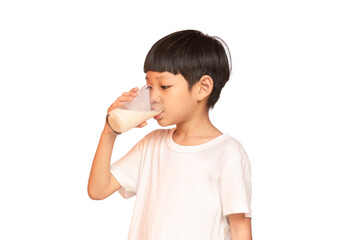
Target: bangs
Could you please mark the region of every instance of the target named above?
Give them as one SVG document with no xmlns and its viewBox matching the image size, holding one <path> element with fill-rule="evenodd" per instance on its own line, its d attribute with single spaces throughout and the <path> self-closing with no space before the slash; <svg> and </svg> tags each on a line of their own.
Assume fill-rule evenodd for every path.
<svg viewBox="0 0 360 240">
<path fill-rule="evenodd" d="M 228 49 L 226 44 L 219 38 L 215 37 L 211 37 L 199 31 L 193 30 L 186 30 L 176 32 L 164 37 L 155 43 L 147 54 L 144 64 L 144 73 L 149 71 L 160 72 L 169 72 L 175 75 L 180 74 L 184 77 L 188 84 L 189 89 L 205 75 L 209 75 L 212 79 L 214 83 L 214 88 L 211 94 L 211 98 L 209 102 L 209 107 L 213 107 L 213 106 L 219 97 L 221 90 L 229 78 L 231 69 L 231 59 L 230 52 L 225 50 L 224 47 Z"/>
<path fill-rule="evenodd" d="M 172 52 L 168 51 L 154 49 L 154 51 L 150 52 L 146 58 L 144 65 L 144 70 L 145 74 L 148 71 L 163 72 L 167 71 L 175 75 L 179 73 L 180 73 L 179 61 L 175 57 Z"/>
<path fill-rule="evenodd" d="M 197 54 L 194 54 L 194 45 L 199 42 L 199 36 L 193 32 L 189 32 L 188 34 L 183 34 L 181 37 L 177 34 L 171 34 L 161 39 L 153 45 L 148 54 L 145 60 L 144 67 L 144 72 L 151 71 L 161 72 L 166 71 L 170 72 L 176 75 L 177 74 L 185 72 L 189 70 L 189 65 L 193 64 L 195 63 L 194 58 Z M 192 68 L 195 69 L 196 65 Z"/>
</svg>

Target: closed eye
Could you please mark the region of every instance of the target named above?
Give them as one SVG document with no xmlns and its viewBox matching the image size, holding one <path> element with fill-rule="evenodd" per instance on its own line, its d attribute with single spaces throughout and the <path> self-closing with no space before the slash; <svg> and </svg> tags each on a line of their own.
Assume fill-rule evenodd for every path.
<svg viewBox="0 0 360 240">
<path fill-rule="evenodd" d="M 167 89 L 172 86 L 161 86 L 162 89 Z"/>
</svg>

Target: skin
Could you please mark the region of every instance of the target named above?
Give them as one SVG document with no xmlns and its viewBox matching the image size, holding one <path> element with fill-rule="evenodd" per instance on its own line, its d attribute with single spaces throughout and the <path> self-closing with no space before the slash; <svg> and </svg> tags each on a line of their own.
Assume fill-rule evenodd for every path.
<svg viewBox="0 0 360 240">
<path fill-rule="evenodd" d="M 245 213 L 238 213 L 234 214 L 229 214 L 229 219 L 231 235 L 231 240 L 252 240 L 251 220 L 251 218 L 245 217 Z"/>
<path fill-rule="evenodd" d="M 173 136 L 173 140 L 178 144 L 186 146 L 197 145 L 207 142 L 221 135 L 221 131 L 214 127 L 209 118 L 209 112 L 206 105 L 210 94 L 213 88 L 213 81 L 210 76 L 204 75 L 189 91 L 187 82 L 181 74 L 174 75 L 168 72 L 158 72 L 148 71 L 146 74 L 146 82 L 151 90 L 160 93 L 162 99 L 151 99 L 155 101 L 161 101 L 164 106 L 164 110 L 157 118 L 159 125 L 164 127 L 172 125 L 176 125 L 176 131 Z M 88 193 L 91 199 L 100 200 L 107 198 L 121 187 L 117 180 L 110 174 L 110 164 L 111 156 L 115 140 L 117 136 L 105 123 L 95 155 L 89 178 L 88 189 Z M 251 218 L 246 218 L 244 213 L 229 214 L 229 220 L 232 240 L 251 240 Z M 125 101 L 130 101 L 137 96 L 138 88 L 134 88 L 124 93 L 114 101 L 108 109 L 107 114 L 116 107 L 120 107 Z M 144 122 L 136 127 L 143 127 L 148 124 Z"/>
<path fill-rule="evenodd" d="M 172 139 L 177 143 L 185 146 L 202 144 L 222 134 L 218 129 L 214 127 L 209 118 L 209 113 L 206 104 L 213 87 L 213 82 L 210 76 L 204 75 L 189 91 L 187 82 L 181 74 L 174 75 L 174 74 L 167 72 L 156 72 L 148 71 L 146 74 L 146 78 L 147 84 L 160 93 L 162 101 L 164 105 L 164 111 L 157 120 L 160 126 L 166 127 L 164 126 L 176 125 L 176 131 Z"/>
</svg>

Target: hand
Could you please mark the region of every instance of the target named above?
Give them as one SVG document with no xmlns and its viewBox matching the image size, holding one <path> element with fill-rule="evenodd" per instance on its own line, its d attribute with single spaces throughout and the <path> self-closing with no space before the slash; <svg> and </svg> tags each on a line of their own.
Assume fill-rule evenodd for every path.
<svg viewBox="0 0 360 240">
<path fill-rule="evenodd" d="M 121 96 L 116 99 L 107 110 L 107 114 L 109 114 L 113 109 L 121 107 L 124 103 L 125 102 L 131 102 L 137 95 L 137 93 L 139 89 L 136 87 L 127 92 L 124 92 Z M 116 135 L 118 134 L 114 133 L 108 125 L 106 122 L 105 125 L 103 132 L 103 133 L 107 134 Z M 139 128 L 143 127 L 147 125 L 147 123 L 146 121 L 136 126 Z"/>
</svg>

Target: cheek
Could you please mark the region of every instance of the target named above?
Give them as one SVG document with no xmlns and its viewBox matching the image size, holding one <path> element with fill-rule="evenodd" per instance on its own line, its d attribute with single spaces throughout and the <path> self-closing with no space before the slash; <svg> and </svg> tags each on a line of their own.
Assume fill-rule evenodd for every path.
<svg viewBox="0 0 360 240">
<path fill-rule="evenodd" d="M 178 104 L 179 100 L 178 102 L 179 97 L 177 91 L 167 91 L 162 95 L 162 99 L 164 106 L 168 108 L 168 110 L 171 109 Z M 181 97 L 180 98 L 181 100 Z"/>
<path fill-rule="evenodd" d="M 193 105 L 190 100 L 189 98 L 179 97 L 180 98 L 175 98 L 170 100 L 166 106 L 167 112 L 169 117 L 173 118 L 175 120 L 179 120 L 184 118 L 185 117 L 186 117 L 193 112 Z"/>
<path fill-rule="evenodd" d="M 168 106 L 173 109 L 180 108 L 182 108 L 183 105 L 186 105 L 186 103 L 189 99 L 189 96 L 181 92 L 175 91 L 171 91 L 173 92 L 169 92 L 169 93 L 164 100 L 164 104 Z"/>
<path fill-rule="evenodd" d="M 163 97 L 163 102 L 167 112 L 172 114 L 173 115 L 180 115 L 180 116 L 186 113 L 193 105 L 194 107 L 194 100 L 190 94 L 186 89 L 180 91 L 180 89 L 173 89 L 172 91 L 168 91 L 165 96 L 164 94 Z"/>
</svg>

